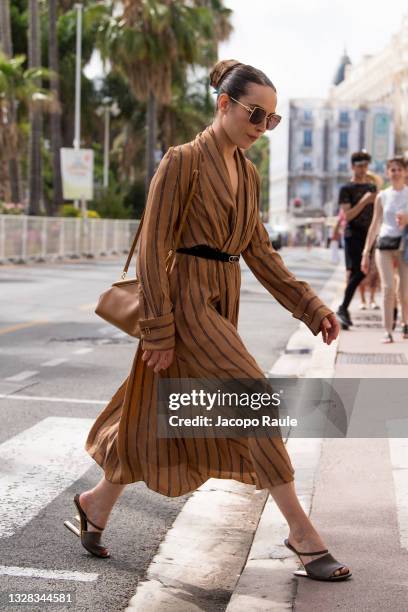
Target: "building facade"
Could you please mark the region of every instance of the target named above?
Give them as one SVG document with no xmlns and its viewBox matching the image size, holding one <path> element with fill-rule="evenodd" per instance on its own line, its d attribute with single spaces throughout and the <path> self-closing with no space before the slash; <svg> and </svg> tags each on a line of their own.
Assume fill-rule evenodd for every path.
<svg viewBox="0 0 408 612">
<path fill-rule="evenodd" d="M 362 61 L 355 65 L 346 65 L 344 79 L 332 86 L 330 93 L 330 100 L 337 105 L 346 104 L 365 105 L 370 104 L 385 105 L 391 107 L 393 111 L 395 126 L 395 145 L 396 153 L 402 154 L 408 151 L 408 14 L 403 18 L 400 30 L 394 35 L 385 49 L 379 53 L 365 56 Z"/>
<path fill-rule="evenodd" d="M 381 176 L 385 171 L 385 162 L 394 152 L 394 130 L 392 110 L 388 106 L 374 105 L 359 106 L 348 103 L 336 103 L 331 100 L 313 99 L 295 99 L 289 101 L 284 111 L 286 118 L 271 136 L 270 186 L 270 223 L 282 231 L 291 231 L 293 227 L 293 220 L 297 218 L 331 217 L 337 213 L 339 187 L 349 180 L 351 174 L 350 161 L 351 153 L 357 150 L 366 149 L 373 155 L 372 170 Z"/>
</svg>

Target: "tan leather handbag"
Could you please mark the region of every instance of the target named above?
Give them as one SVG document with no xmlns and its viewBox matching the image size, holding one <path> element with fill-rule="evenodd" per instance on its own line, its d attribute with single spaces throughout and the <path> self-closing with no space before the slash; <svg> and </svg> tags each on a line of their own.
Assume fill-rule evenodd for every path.
<svg viewBox="0 0 408 612">
<path fill-rule="evenodd" d="M 141 338 L 140 333 L 139 320 L 141 319 L 140 306 L 140 291 L 142 290 L 140 282 L 138 278 L 126 279 L 127 272 L 138 241 L 143 222 L 145 211 L 144 211 L 127 258 L 120 280 L 112 284 L 112 286 L 100 296 L 95 312 L 102 318 L 131 336 Z M 182 231 L 195 191 L 198 174 L 198 170 L 193 170 L 192 182 L 188 197 L 175 238 L 173 247 L 169 252 L 166 258 L 166 272 L 169 273 L 172 267 Z"/>
</svg>

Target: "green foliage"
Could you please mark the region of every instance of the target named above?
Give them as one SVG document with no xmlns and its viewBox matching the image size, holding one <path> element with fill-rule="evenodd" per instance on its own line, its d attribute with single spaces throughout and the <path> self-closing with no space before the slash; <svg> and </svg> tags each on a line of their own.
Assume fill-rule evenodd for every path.
<svg viewBox="0 0 408 612">
<path fill-rule="evenodd" d="M 77 208 L 72 204 L 63 204 L 60 211 L 60 215 L 63 217 L 67 217 L 76 218 L 82 217 L 82 213 L 81 209 Z M 93 210 L 87 210 L 87 218 L 94 219 L 99 219 L 100 217 L 97 211 Z"/>
<path fill-rule="evenodd" d="M 89 203 L 89 208 L 97 212 L 102 218 L 121 219 L 126 219 L 131 218 L 131 211 L 124 205 L 124 195 L 121 186 L 115 185 L 105 190 L 104 189 L 100 189 L 93 201 Z"/>
<path fill-rule="evenodd" d="M 24 207 L 22 204 L 18 203 L 12 203 L 0 202 L 0 214 L 4 215 L 6 214 L 15 215 L 19 215 L 24 213 Z"/>
<path fill-rule="evenodd" d="M 94 210 L 87 210 L 87 218 L 94 219 L 99 219 L 101 218 L 98 212 Z"/>
<path fill-rule="evenodd" d="M 140 219 L 144 209 L 145 205 L 145 190 L 143 181 L 138 181 L 133 183 L 126 194 L 124 198 L 124 205 L 130 212 L 132 218 L 136 219 Z"/>
<path fill-rule="evenodd" d="M 95 154 L 95 199 L 89 206 L 102 217 L 121 218 L 139 218 L 145 204 L 144 187 L 146 148 L 146 106 L 144 94 L 153 83 L 158 101 L 158 146 L 165 152 L 169 146 L 190 140 L 210 122 L 213 114 L 213 101 L 209 92 L 207 75 L 196 77 L 195 66 L 208 66 L 216 60 L 218 42 L 227 38 L 231 30 L 231 10 L 224 7 L 222 0 L 182 0 L 175 2 L 148 0 L 133 3 L 129 1 L 122 4 L 145 18 L 126 23 L 122 15 L 113 16 L 113 8 L 121 6 L 113 0 L 84 0 L 82 44 L 82 64 L 84 68 L 96 48 L 109 60 L 110 70 L 101 81 L 95 82 L 87 78 L 83 71 L 81 77 L 81 146 L 93 149 Z M 75 64 L 76 56 L 76 13 L 74 0 L 59 0 L 58 5 L 58 19 L 57 26 L 62 135 L 62 146 L 72 147 L 74 127 Z M 29 20 L 28 15 L 28 0 L 11 0 L 10 5 L 14 55 L 25 55 L 24 62 L 18 69 L 26 82 L 33 82 L 35 75 L 27 70 Z M 103 158 L 104 116 L 97 113 L 105 97 L 110 97 L 120 110 L 116 117 L 111 117 L 110 133 L 111 145 L 109 172 L 109 190 L 102 190 Z M 28 173 L 29 115 L 23 89 L 21 102 L 18 106 L 19 152 L 23 179 L 26 183 Z M 45 208 L 49 209 L 53 193 L 52 168 L 50 151 L 42 145 Z M 48 66 L 48 2 L 40 0 L 41 23 L 42 65 Z M 78 215 L 78 211 L 67 203 L 63 208 L 63 214 Z M 44 118 L 44 139 L 49 141 L 49 120 Z M 0 88 L 6 88 L 4 75 L 0 80 Z M 45 70 L 41 76 L 48 78 Z"/>
<path fill-rule="evenodd" d="M 269 179 L 270 147 L 269 138 L 264 134 L 246 153 L 247 157 L 254 163 L 261 177 L 261 196 L 260 209 L 266 214 L 269 209 Z"/>
<path fill-rule="evenodd" d="M 81 215 L 81 211 L 72 204 L 63 204 L 61 208 L 61 216 L 64 217 L 80 217 Z"/>
</svg>

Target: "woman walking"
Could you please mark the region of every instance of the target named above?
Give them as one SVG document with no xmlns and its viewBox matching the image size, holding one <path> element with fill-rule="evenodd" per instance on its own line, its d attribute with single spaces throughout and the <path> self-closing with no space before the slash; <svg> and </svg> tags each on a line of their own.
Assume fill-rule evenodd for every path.
<svg viewBox="0 0 408 612">
<path fill-rule="evenodd" d="M 387 161 L 387 172 L 391 185 L 377 195 L 374 206 L 374 215 L 367 236 L 363 252 L 361 268 L 365 274 L 369 268 L 370 252 L 378 234 L 375 256 L 380 275 L 383 295 L 383 324 L 386 331 L 382 343 L 392 343 L 394 340 L 392 335 L 396 292 L 395 287 L 395 276 L 397 275 L 402 316 L 402 334 L 404 339 L 408 339 L 408 263 L 403 256 L 403 246 L 402 239 L 405 227 L 408 223 L 408 188 L 405 184 L 405 160 L 401 157 L 395 157 Z"/>
<path fill-rule="evenodd" d="M 233 479 L 269 490 L 288 522 L 290 530 L 286 545 L 299 554 L 309 577 L 321 580 L 342 580 L 352 575 L 348 568 L 334 559 L 325 548 L 324 543 L 300 505 L 294 486 L 294 472 L 282 438 L 197 439 L 157 438 L 157 386 L 160 378 L 265 379 L 261 368 L 247 350 L 237 331 L 240 289 L 240 254 L 259 280 L 280 303 L 328 344 L 339 334 L 337 319 L 305 282 L 296 280 L 273 249 L 259 215 L 260 178 L 254 166 L 243 154 L 266 130 L 275 128 L 281 117 L 275 113 L 277 100 L 275 87 L 261 71 L 233 60 L 217 63 L 211 74 L 211 83 L 217 91 L 217 109 L 214 121 L 190 143 L 170 148 L 162 160 L 150 186 L 137 261 L 137 270 L 142 289 L 143 320 L 139 323 L 143 333 L 130 374 L 92 426 L 86 442 L 86 450 L 104 470 L 104 476 L 94 488 L 74 497 L 81 517 L 81 542 L 88 550 L 97 556 L 108 557 L 110 552 L 99 541 L 113 506 L 126 484 L 143 480 L 150 489 L 167 496 L 179 496 L 196 489 L 210 477 Z M 173 269 L 167 274 L 165 264 L 195 169 L 199 171 L 197 187 L 190 208 Z"/>
</svg>

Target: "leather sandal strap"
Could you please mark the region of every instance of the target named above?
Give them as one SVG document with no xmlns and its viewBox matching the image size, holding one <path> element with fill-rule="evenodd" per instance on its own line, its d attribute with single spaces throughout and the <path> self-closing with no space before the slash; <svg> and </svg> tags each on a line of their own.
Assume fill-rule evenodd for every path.
<svg viewBox="0 0 408 612">
<path fill-rule="evenodd" d="M 298 555 L 307 556 L 314 556 L 322 554 L 328 553 L 328 549 L 323 550 L 314 552 L 302 552 L 296 551 Z"/>
<path fill-rule="evenodd" d="M 79 501 L 79 494 L 76 494 L 74 498 L 75 506 L 76 504 L 79 514 L 83 517 L 85 521 L 89 522 L 92 526 L 101 531 L 105 530 L 104 529 L 95 524 L 95 523 L 88 518 Z"/>
<path fill-rule="evenodd" d="M 88 522 L 94 527 L 99 530 L 102 531 L 105 529 L 103 528 L 102 528 L 97 525 L 87 517 L 85 513 L 84 514 L 87 521 Z"/>
<path fill-rule="evenodd" d="M 323 578 L 328 579 L 333 576 L 334 572 L 341 569 L 346 566 L 344 564 L 340 563 L 329 553 L 324 556 L 320 558 L 310 562 L 304 565 L 307 574 L 313 577 L 318 578 Z"/>
<path fill-rule="evenodd" d="M 287 547 L 298 555 L 309 556 L 313 556 L 328 553 L 327 549 L 319 551 L 313 552 L 300 552 L 291 544 L 290 543 L 288 539 L 285 539 L 284 542 Z"/>
</svg>

